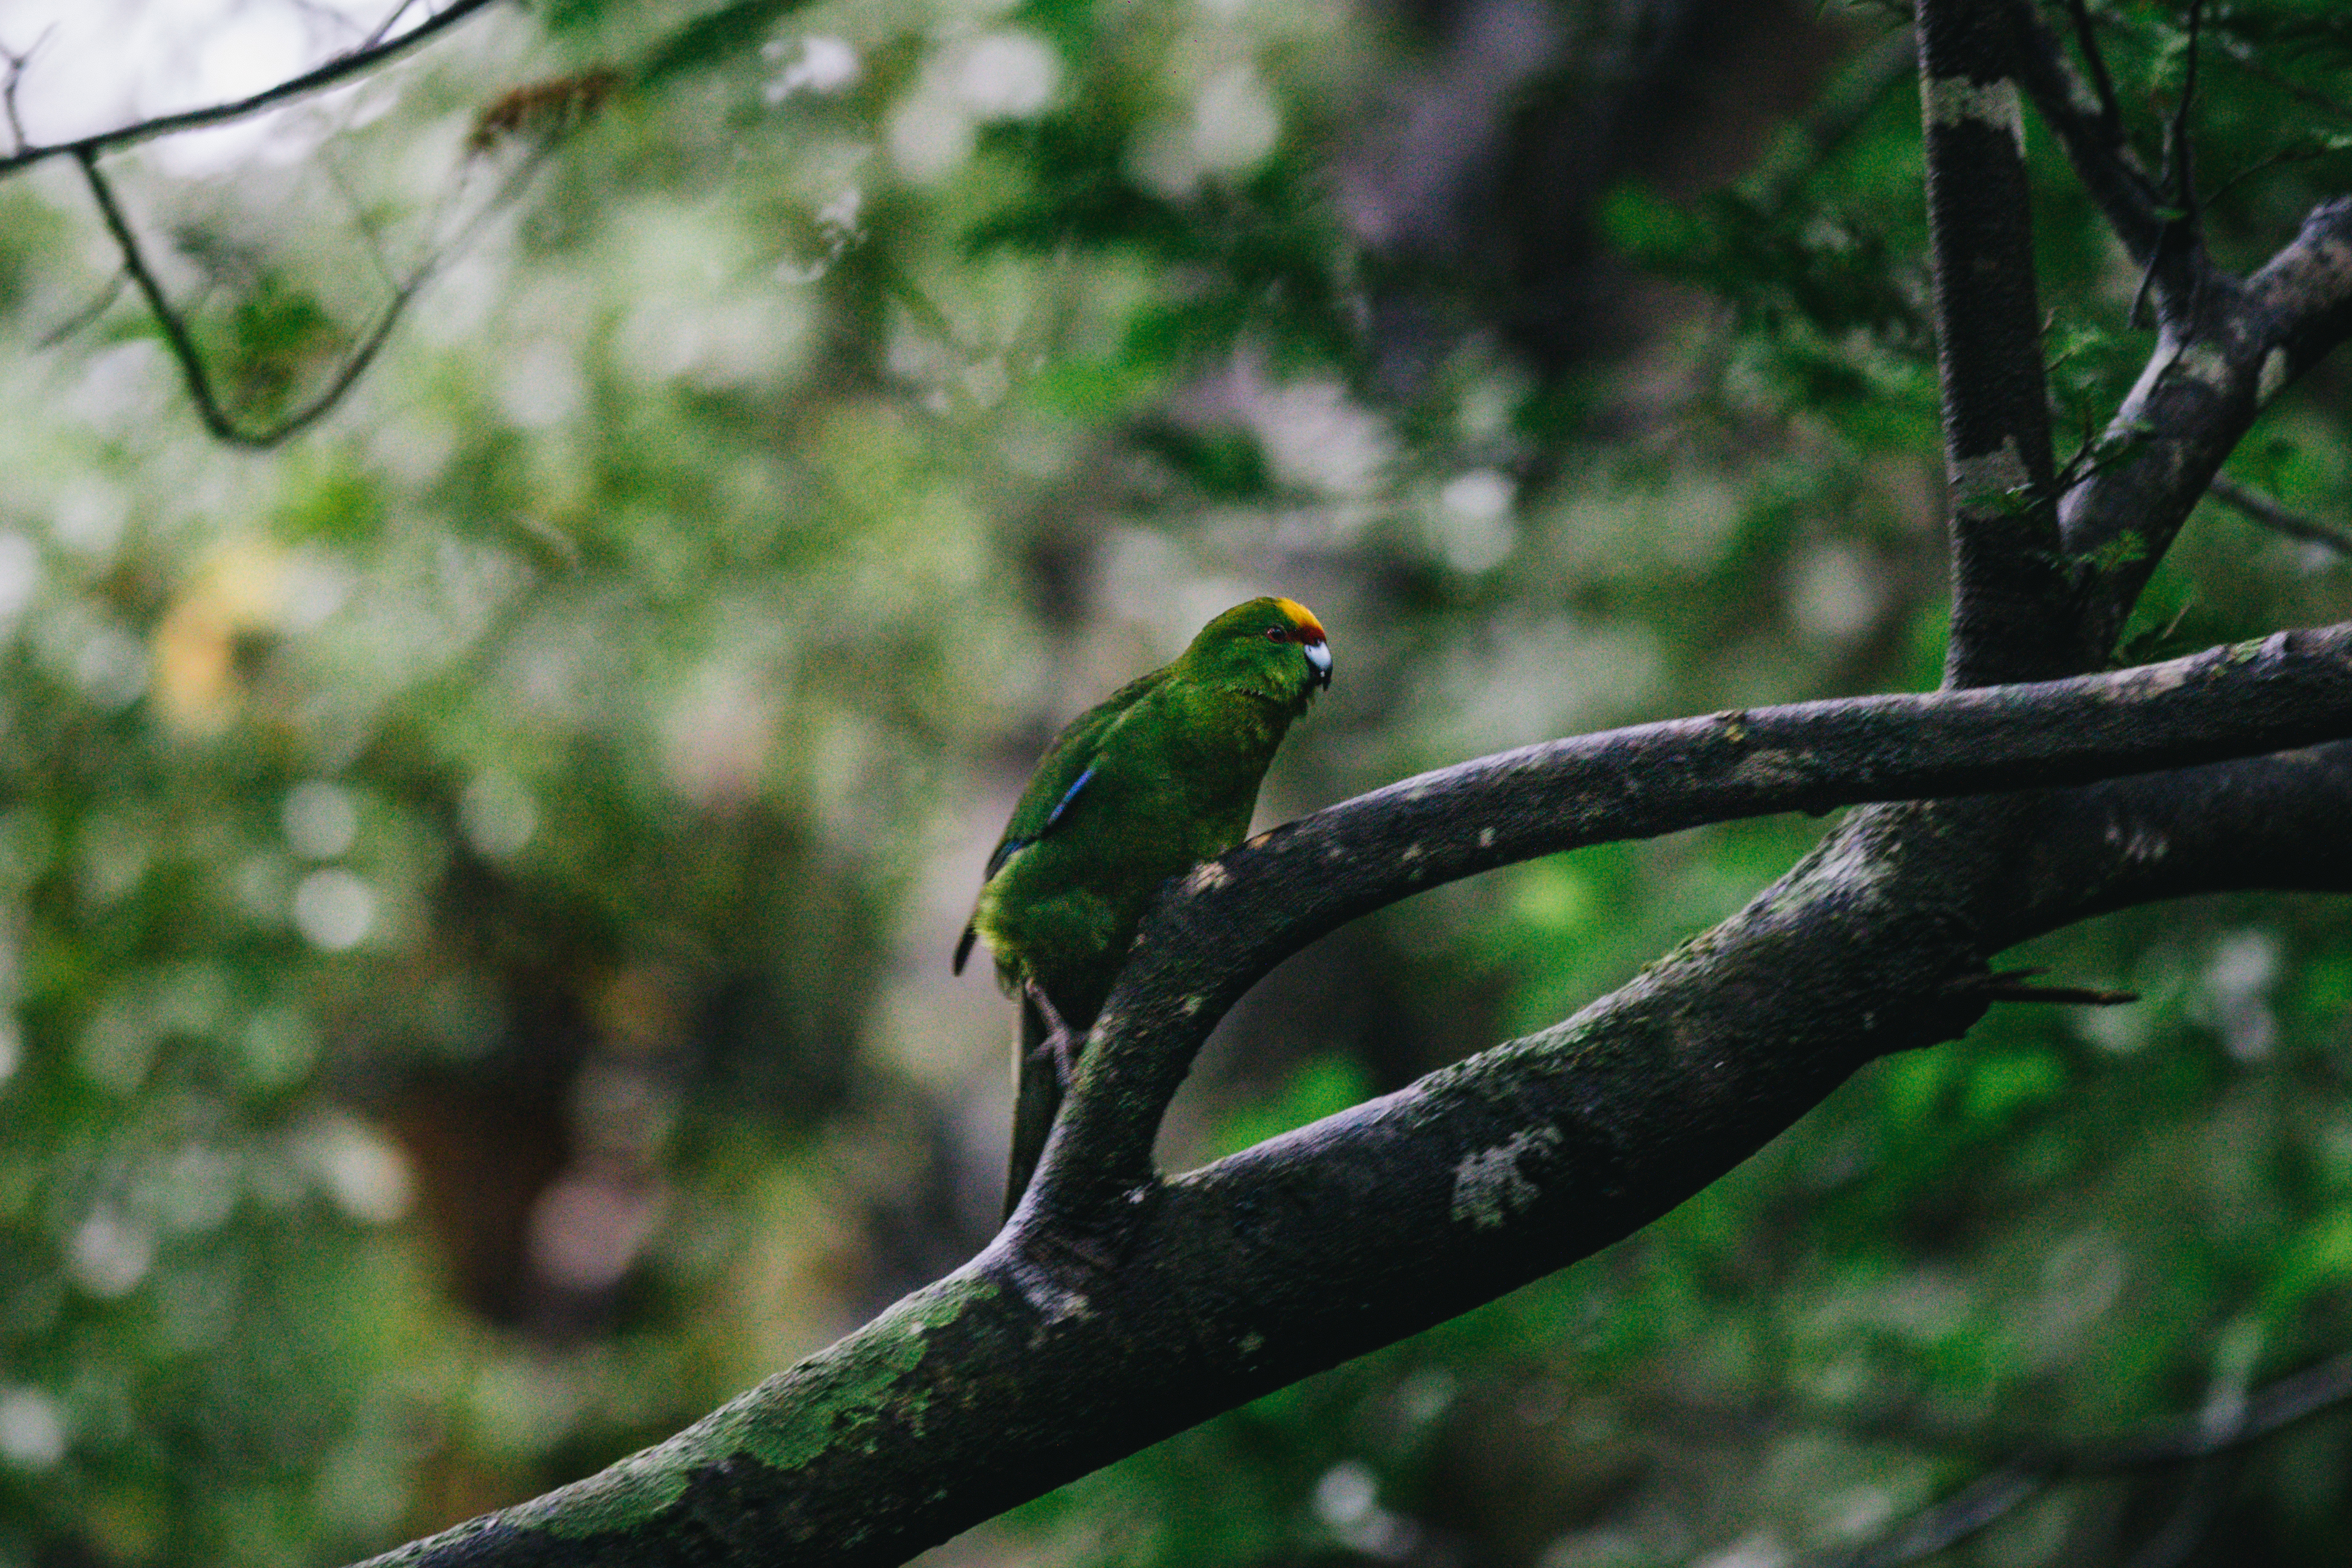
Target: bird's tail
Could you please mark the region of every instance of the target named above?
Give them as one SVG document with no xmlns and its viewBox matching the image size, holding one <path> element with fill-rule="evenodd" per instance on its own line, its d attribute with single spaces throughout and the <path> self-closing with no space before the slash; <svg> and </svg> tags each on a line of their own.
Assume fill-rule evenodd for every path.
<svg viewBox="0 0 2352 1568">
<path fill-rule="evenodd" d="M 1040 1160 L 1065 1091 L 1054 1023 L 1029 984 L 1021 988 L 1020 1026 L 1014 1064 L 1016 1095 L 1003 1213 L 1007 1220 L 1017 1206 Z"/>
</svg>

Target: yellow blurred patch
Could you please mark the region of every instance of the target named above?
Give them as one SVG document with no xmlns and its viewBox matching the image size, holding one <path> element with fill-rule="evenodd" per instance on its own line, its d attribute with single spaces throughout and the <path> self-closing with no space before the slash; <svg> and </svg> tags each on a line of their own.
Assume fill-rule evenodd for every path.
<svg viewBox="0 0 2352 1568">
<path fill-rule="evenodd" d="M 245 694 L 236 664 L 238 638 L 278 627 L 286 604 L 287 558 L 282 549 L 258 542 L 245 542 L 225 550 L 201 569 L 158 624 L 152 638 L 155 696 L 161 714 L 175 728 L 201 735 L 219 732 L 235 718 Z"/>
</svg>

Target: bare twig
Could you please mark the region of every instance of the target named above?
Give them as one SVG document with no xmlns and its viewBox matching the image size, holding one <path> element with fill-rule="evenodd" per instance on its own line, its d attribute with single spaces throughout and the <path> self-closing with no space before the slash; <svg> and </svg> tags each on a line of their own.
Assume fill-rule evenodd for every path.
<svg viewBox="0 0 2352 1568">
<path fill-rule="evenodd" d="M 2192 138 L 2190 129 L 2201 50 L 2203 0 L 2189 0 L 2187 54 L 2181 91 L 2169 124 L 2166 148 L 2166 181 L 2168 191 L 2179 213 L 2176 222 L 2195 224 L 2197 216 Z"/>
<path fill-rule="evenodd" d="M 330 183 L 341 199 L 352 221 L 365 240 L 370 260 L 380 279 L 395 294 L 404 285 L 394 273 L 381 228 L 352 184 L 339 161 L 323 148 L 319 161 Z"/>
<path fill-rule="evenodd" d="M 2189 0 L 2187 58 L 2181 91 L 2167 128 L 2163 171 L 2160 180 L 2168 203 L 2155 248 L 2150 255 L 2126 320 L 2135 326 L 2140 321 L 2145 304 L 2166 260 L 2182 251 L 2196 259 L 2188 270 L 2193 287 L 2210 268 L 2204 258 L 2201 224 L 2195 184 L 2193 142 L 2189 124 L 2194 105 L 2200 59 L 2203 0 Z"/>
<path fill-rule="evenodd" d="M 378 47 L 390 34 L 392 29 L 415 4 L 416 0 L 400 0 L 400 4 L 373 29 L 370 32 L 360 47 L 364 49 Z"/>
<path fill-rule="evenodd" d="M 491 214 L 507 205 L 543 163 L 553 144 L 544 140 L 501 181 L 494 193 L 445 239 L 433 246 L 404 280 L 393 277 L 377 229 L 355 208 L 354 218 L 370 245 L 373 261 L 389 289 L 386 301 L 335 373 L 308 402 L 276 422 L 257 427 L 243 426 L 223 404 L 183 310 L 168 299 L 147 259 L 142 247 L 91 151 L 77 153 L 76 160 L 123 261 L 121 275 L 135 286 L 152 313 L 206 431 L 228 445 L 258 449 L 276 446 L 323 417 L 350 392 L 388 340 L 405 310 L 452 253 L 462 248 Z"/>
<path fill-rule="evenodd" d="M 394 294 L 332 378 L 312 399 L 279 421 L 254 429 L 240 425 L 220 402 L 202 354 L 179 310 L 172 304 L 149 265 L 135 233 L 98 166 L 96 153 L 85 151 L 76 154 L 87 184 L 122 257 L 123 271 L 143 298 L 155 319 L 205 428 L 216 438 L 231 446 L 258 449 L 276 446 L 321 417 L 341 399 L 378 353 L 407 306 L 429 278 L 438 258 L 430 258 Z"/>
<path fill-rule="evenodd" d="M 2352 556 L 2352 532 L 2288 508 L 2267 494 L 2218 473 L 2209 484 L 2209 494 L 2248 519 L 2280 534 Z"/>
<path fill-rule="evenodd" d="M 41 350 L 50 349 L 79 332 L 100 319 L 120 296 L 127 279 L 125 271 L 119 268 L 110 277 L 102 289 L 89 302 L 47 332 L 37 342 Z"/>
<path fill-rule="evenodd" d="M 54 24 L 43 31 L 22 54 L 0 46 L 0 61 L 5 64 L 5 78 L 0 78 L 0 109 L 4 110 L 16 149 L 22 149 L 28 141 L 18 111 L 17 94 L 24 70 L 54 30 Z"/>
<path fill-rule="evenodd" d="M 82 160 L 85 167 L 99 154 L 173 132 L 231 122 L 320 90 L 387 63 L 497 2 L 493 0 L 452 0 L 446 7 L 395 37 L 377 39 L 336 56 L 315 68 L 241 100 L 148 119 L 71 141 L 27 146 L 19 132 L 17 149 L 0 160 L 0 177 L 55 157 L 70 156 Z"/>
<path fill-rule="evenodd" d="M 2172 1418 L 2121 1440 L 2046 1449 L 2021 1456 L 1909 1521 L 1894 1534 L 1860 1550 L 1839 1552 L 1819 1559 L 1822 1568 L 1897 1568 L 1954 1545 L 1981 1531 L 2056 1481 L 2159 1468 L 2210 1459 L 2256 1444 L 2300 1422 L 2352 1400 L 2352 1354 L 2347 1352 L 2280 1380 L 2243 1403 L 2233 1416 L 2217 1421 L 2208 1415 Z"/>
<path fill-rule="evenodd" d="M 2084 0 L 2068 0 L 2077 44 L 2097 95 L 2101 124 L 2110 141 L 2120 145 L 2126 133 L 2118 100 Z"/>
<path fill-rule="evenodd" d="M 2007 9 L 2019 41 L 2019 80 L 2065 152 L 2069 161 L 2129 256 L 2144 268 L 2158 258 L 2168 207 L 2161 184 L 2145 168 L 2130 147 L 2112 85 L 2086 18 L 2078 13 L 2076 33 L 2093 79 L 2087 83 L 2066 55 L 2063 44 L 2027 0 L 2010 0 Z M 2187 295 L 2194 284 L 2192 255 L 2168 258 L 2155 277 L 2159 306 Z"/>
<path fill-rule="evenodd" d="M 2047 972 L 2040 967 L 1996 972 L 1972 980 L 1969 988 L 1980 997 L 1991 1002 L 2102 1006 L 2127 1005 L 2140 1000 L 2137 993 L 2107 989 L 2069 986 L 2040 986 L 2024 983 Z"/>
<path fill-rule="evenodd" d="M 2352 119 L 2352 105 L 2298 80 L 2267 63 L 2257 47 L 2223 27 L 2218 29 L 2206 40 L 2231 64 L 2257 79 L 2277 88 L 2308 106 L 2339 118 Z M 2144 44 L 2154 44 L 2151 24 L 2111 7 L 2095 19 L 2097 26 L 2135 37 Z M 2079 29 L 2092 20 L 2085 16 L 2078 18 L 2078 37 L 2083 36 Z M 2082 0 L 2069 0 L 2070 5 L 2080 8 Z M 2085 43 L 2085 55 L 2091 52 L 2091 45 Z"/>
<path fill-rule="evenodd" d="M 1894 1568 L 1931 1556 L 1978 1533 L 2042 1491 L 2052 1478 L 2021 1467 L 2005 1467 L 1979 1479 L 1954 1497 L 1912 1519 L 1892 1535 L 1863 1551 L 1835 1553 L 1819 1560 L 1820 1568 Z"/>
</svg>

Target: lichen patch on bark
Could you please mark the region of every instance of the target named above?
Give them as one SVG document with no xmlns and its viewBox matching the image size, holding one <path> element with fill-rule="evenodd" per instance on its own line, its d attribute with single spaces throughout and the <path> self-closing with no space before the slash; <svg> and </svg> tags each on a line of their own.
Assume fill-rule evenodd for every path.
<svg viewBox="0 0 2352 1568">
<path fill-rule="evenodd" d="M 1923 88 L 1927 118 L 1930 125 L 1953 126 L 1972 121 L 2005 132 L 2021 153 L 2025 142 L 2021 102 L 2016 83 L 2008 78 L 1980 83 L 1961 76 L 1925 79 Z"/>
<path fill-rule="evenodd" d="M 2273 347 L 2264 357 L 2260 369 L 2256 395 L 2258 404 L 2267 405 L 2284 387 L 2288 378 L 2290 362 L 2287 351 L 2283 347 Z"/>
<path fill-rule="evenodd" d="M 1530 1152 L 1544 1152 L 1559 1145 L 1562 1137 L 1557 1129 L 1544 1125 L 1517 1133 L 1505 1142 L 1465 1156 L 1455 1168 L 1451 1213 L 1454 1222 L 1468 1221 L 1476 1228 L 1496 1228 L 1505 1224 L 1510 1213 L 1532 1205 L 1541 1196 L 1541 1188 L 1519 1169 L 1519 1162 Z"/>
</svg>

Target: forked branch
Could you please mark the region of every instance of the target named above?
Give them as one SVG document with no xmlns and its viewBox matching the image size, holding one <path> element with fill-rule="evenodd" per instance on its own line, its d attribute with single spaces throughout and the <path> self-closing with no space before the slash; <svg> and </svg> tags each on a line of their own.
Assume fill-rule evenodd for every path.
<svg viewBox="0 0 2352 1568">
<path fill-rule="evenodd" d="M 261 450 L 279 444 L 325 416 L 344 397 L 381 351 L 406 308 L 431 278 L 434 264 L 429 260 L 394 289 L 370 328 L 346 353 L 339 368 L 312 396 L 291 412 L 263 426 L 238 423 L 218 395 L 202 352 L 181 312 L 165 293 L 146 258 L 142 244 L 91 152 L 76 155 L 88 187 L 121 258 L 122 270 L 150 309 L 205 429 L 225 445 Z"/>
<path fill-rule="evenodd" d="M 2107 428 L 2104 440 L 2116 454 L 2065 495 L 2059 509 L 2063 549 L 2080 580 L 2080 658 L 2093 665 L 2109 658 L 2135 601 L 2225 458 L 2270 401 L 2352 333 L 2352 199 L 2336 198 L 2312 211 L 2296 237 L 2244 281 L 2217 273 L 2204 281 L 2198 321 L 2163 332 L 2151 362 Z"/>
<path fill-rule="evenodd" d="M 2080 0 L 2074 0 L 2074 32 L 2085 66 L 2078 71 L 2056 32 L 2043 21 L 2030 0 L 2002 0 L 2017 38 L 2019 80 L 2063 149 L 2074 172 L 2135 264 L 2145 270 L 2161 322 L 2185 317 L 2214 268 L 2194 227 L 2181 228 L 2166 181 L 2149 173 L 2133 151 L 2096 34 Z"/>
<path fill-rule="evenodd" d="M 2322 546 L 2341 555 L 2352 556 L 2352 532 L 2290 508 L 2263 491 L 2232 479 L 2224 474 L 2216 474 L 2209 488 L 2213 498 L 2257 524 L 2284 537 Z"/>
</svg>

